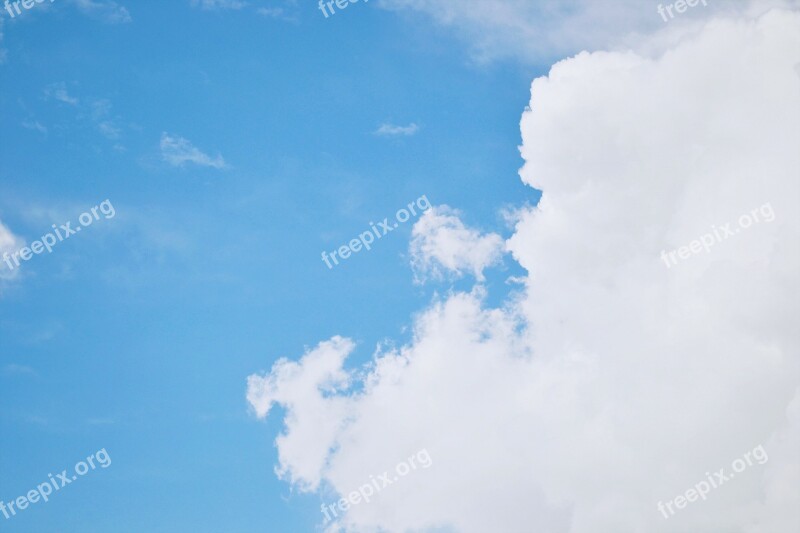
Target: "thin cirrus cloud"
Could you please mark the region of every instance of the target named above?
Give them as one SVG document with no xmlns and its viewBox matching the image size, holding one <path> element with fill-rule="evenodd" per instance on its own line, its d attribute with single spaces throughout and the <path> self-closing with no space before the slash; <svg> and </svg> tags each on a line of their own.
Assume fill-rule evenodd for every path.
<svg viewBox="0 0 800 533">
<path fill-rule="evenodd" d="M 418 124 L 412 123 L 407 126 L 402 126 L 384 123 L 374 132 L 375 135 L 384 136 L 410 136 L 416 134 L 419 129 Z"/>
<path fill-rule="evenodd" d="M 52 99 L 72 106 L 76 106 L 80 103 L 78 98 L 70 95 L 67 89 L 65 82 L 57 82 L 46 86 L 43 92 L 46 99 Z"/>
<path fill-rule="evenodd" d="M 285 408 L 285 428 L 276 441 L 279 476 L 301 491 L 347 494 L 373 475 L 423 447 L 436 459 L 431 468 L 407 478 L 366 505 L 353 506 L 325 531 L 553 531 L 591 533 L 701 531 L 705 533 L 793 531 L 800 522 L 800 400 L 797 317 L 800 313 L 800 220 L 795 214 L 800 162 L 800 81 L 794 69 L 800 60 L 800 13 L 774 9 L 759 15 L 718 16 L 689 39 L 612 52 L 586 53 L 561 61 L 532 83 L 530 106 L 521 117 L 522 182 L 543 191 L 540 204 L 518 211 L 514 233 L 505 243 L 511 255 L 526 271 L 524 290 L 496 308 L 487 305 L 482 283 L 467 292 L 450 291 L 414 317 L 414 339 L 399 347 L 379 348 L 369 365 L 353 368 L 345 364 L 356 344 L 341 335 L 323 341 L 293 362 L 282 358 L 268 374 L 248 377 L 247 398 L 257 416 L 266 417 L 274 404 Z M 776 219 L 674 269 L 664 269 L 658 254 L 693 239 L 713 221 L 730 220 L 765 202 L 772 202 Z M 769 455 L 769 463 L 752 469 L 679 516 L 665 520 L 656 507 L 760 443 Z M 460 255 L 448 249 L 452 239 L 434 240 L 425 256 L 444 262 Z M 484 235 L 467 231 L 456 250 L 477 244 Z"/>
<path fill-rule="evenodd" d="M 246 7 L 249 3 L 239 0 L 191 0 L 192 7 L 197 7 L 203 10 L 238 10 Z"/>
<path fill-rule="evenodd" d="M 0 65 L 6 62 L 7 56 L 7 51 L 4 47 L 3 49 L 4 31 L 3 29 L 5 17 L 0 17 Z"/>
<path fill-rule="evenodd" d="M 292 3 L 287 3 L 285 7 L 261 7 L 256 10 L 256 13 L 266 18 L 275 19 L 295 23 L 299 22 L 299 16 L 297 12 L 297 6 Z"/>
<path fill-rule="evenodd" d="M 203 152 L 192 144 L 189 140 L 179 136 L 169 134 L 163 131 L 160 142 L 160 148 L 162 159 L 171 165 L 177 167 L 184 167 L 187 163 L 191 163 L 200 166 L 222 169 L 227 166 L 223 158 L 220 154 L 213 158 Z"/>
<path fill-rule="evenodd" d="M 240 0 L 190 0 L 190 5 L 201 10 L 218 12 L 223 11 L 236 11 L 243 10 L 247 8 L 253 8 L 255 13 L 265 18 L 282 20 L 292 22 L 298 22 L 297 14 L 294 14 L 297 6 L 295 0 L 290 0 L 283 2 L 283 6 L 272 5 L 268 7 L 263 6 L 257 7 L 251 3 Z"/>
<path fill-rule="evenodd" d="M 128 23 L 133 20 L 128 10 L 124 7 L 111 0 L 71 0 L 72 4 L 83 14 L 109 24 Z M 6 62 L 8 56 L 7 49 L 2 47 L 4 36 L 3 27 L 6 16 L 0 17 L 0 65 Z M 49 2 L 44 4 L 44 9 L 48 9 Z"/>
<path fill-rule="evenodd" d="M 396 11 L 414 11 L 428 16 L 435 22 L 451 29 L 468 41 L 474 58 L 480 62 L 510 57 L 536 61 L 561 56 L 598 45 L 605 45 L 636 30 L 655 28 L 659 22 L 655 9 L 643 9 L 640 0 L 619 0 L 612 2 L 598 2 L 591 0 L 545 0 L 534 2 L 527 0 L 475 0 L 467 4 L 459 0 L 384 0 L 379 6 Z"/>
<path fill-rule="evenodd" d="M 112 114 L 112 103 L 106 98 L 95 98 L 81 99 L 69 93 L 66 82 L 54 82 L 43 89 L 44 100 L 53 100 L 74 107 L 77 111 L 76 119 L 79 123 L 81 119 L 88 118 L 96 130 L 109 140 L 117 141 L 121 137 L 123 130 L 118 124 L 119 117 Z M 37 130 L 43 133 L 47 133 L 47 129 L 37 121 L 27 120 L 22 123 L 24 128 Z M 122 145 L 116 144 L 115 149 L 125 149 Z"/>
<path fill-rule="evenodd" d="M 132 22 L 132 18 L 127 8 L 111 0 L 72 0 L 79 11 L 91 17 L 99 20 L 108 24 L 116 24 Z"/>
<path fill-rule="evenodd" d="M 106 99 L 99 99 L 91 102 L 90 116 L 98 131 L 108 139 L 117 140 L 120 136 L 121 132 L 121 128 L 117 126 L 111 117 L 111 111 L 112 105 L 110 101 Z"/>
<path fill-rule="evenodd" d="M 30 376 L 37 376 L 36 372 L 33 368 L 26 365 L 22 365 L 11 363 L 6 365 L 0 369 L 0 375 L 13 376 L 29 375 Z"/>
<path fill-rule="evenodd" d="M 36 120 L 26 119 L 21 122 L 22 126 L 27 129 L 37 131 L 41 133 L 46 135 L 48 131 L 47 127 L 42 124 Z"/>
<path fill-rule="evenodd" d="M 467 4 L 461 0 L 384 0 L 377 6 L 394 11 L 412 11 L 426 15 L 435 22 L 452 30 L 470 44 L 472 58 L 480 63 L 509 58 L 536 63 L 546 60 L 553 60 L 584 50 L 602 47 L 627 47 L 639 45 L 652 33 L 666 26 L 657 10 L 658 2 L 650 3 L 639 0 L 615 0 L 611 3 L 591 0 L 473 0 Z M 668 22 L 669 26 L 689 29 L 703 23 L 715 14 L 757 11 L 783 6 L 798 6 L 798 0 L 726 0 L 703 3 Z"/>
</svg>

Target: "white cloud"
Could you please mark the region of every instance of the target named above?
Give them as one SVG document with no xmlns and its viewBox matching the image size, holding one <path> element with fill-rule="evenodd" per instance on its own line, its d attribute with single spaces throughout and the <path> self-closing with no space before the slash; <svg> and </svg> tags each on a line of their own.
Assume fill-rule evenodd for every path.
<svg viewBox="0 0 800 533">
<path fill-rule="evenodd" d="M 432 467 L 408 477 L 367 504 L 355 505 L 337 525 L 352 531 L 542 531 L 592 533 L 701 531 L 705 533 L 795 531 L 800 520 L 799 332 L 795 324 L 800 311 L 800 219 L 796 214 L 800 160 L 800 80 L 793 69 L 800 59 L 800 14 L 776 11 L 755 20 L 719 19 L 656 58 L 631 52 L 587 53 L 561 62 L 532 84 L 531 107 L 522 118 L 523 181 L 544 191 L 539 207 L 522 211 L 508 247 L 527 272 L 526 291 L 497 310 L 486 307 L 482 289 L 449 295 L 416 318 L 413 341 L 395 350 L 380 350 L 371 365 L 350 372 L 342 367 L 353 346 L 339 337 L 322 344 L 297 363 L 281 360 L 267 376 L 250 376 L 247 398 L 262 417 L 274 401 L 286 408 L 286 431 L 277 441 L 281 474 L 302 490 L 345 493 L 423 447 L 435 459 Z M 739 235 L 730 244 L 666 270 L 658 252 L 689 242 L 715 221 L 728 220 L 769 200 L 777 218 Z M 655 505 L 676 496 L 761 443 L 769 455 L 768 465 L 752 467 L 666 521 Z"/>
<path fill-rule="evenodd" d="M 411 261 L 416 280 L 421 283 L 430 277 L 434 279 L 443 279 L 448 272 L 460 278 L 465 272 L 473 274 L 479 282 L 484 280 L 483 272 L 486 268 L 498 263 L 502 257 L 504 246 L 502 238 L 496 234 L 481 235 L 479 231 L 466 227 L 460 219 L 458 211 L 452 209 L 447 206 L 437 206 L 427 211 L 414 225 L 410 247 Z"/>
<path fill-rule="evenodd" d="M 395 136 L 412 136 L 418 131 L 419 127 L 414 123 L 412 123 L 407 126 L 401 126 L 385 123 L 384 123 L 374 132 L 376 135 Z"/>
<path fill-rule="evenodd" d="M 78 9 L 85 14 L 110 24 L 125 23 L 131 22 L 132 18 L 127 8 L 111 0 L 72 0 Z"/>
<path fill-rule="evenodd" d="M 185 163 L 190 162 L 202 166 L 206 166 L 221 169 L 227 167 L 222 156 L 218 154 L 216 158 L 212 158 L 192 145 L 190 141 L 179 136 L 173 136 L 163 131 L 160 142 L 161 155 L 163 159 L 173 166 L 183 167 Z"/>
<path fill-rule="evenodd" d="M 345 358 L 354 348 L 352 341 L 338 337 L 334 337 L 303 356 L 298 364 L 282 359 L 275 363 L 269 376 L 263 377 L 254 375 L 249 377 L 247 398 L 259 417 L 265 417 L 274 403 L 290 406 L 294 410 L 302 412 L 303 416 L 287 422 L 287 433 L 277 438 L 280 444 L 281 466 L 277 471 L 278 475 L 298 484 L 306 490 L 316 490 L 320 481 L 320 474 L 329 452 L 329 445 L 341 429 L 341 424 L 349 401 L 344 398 L 330 398 L 325 396 L 347 387 L 349 377 L 341 368 Z"/>
<path fill-rule="evenodd" d="M 19 268 L 10 257 L 11 254 L 25 245 L 24 240 L 12 233 L 11 230 L 0 221 L 0 290 L 4 283 L 16 277 L 19 272 Z M 5 254 L 9 254 L 9 257 L 5 257 Z M 9 267 L 9 261 L 12 267 Z"/>
<path fill-rule="evenodd" d="M 671 32 L 678 26 L 690 28 L 722 12 L 741 11 L 754 7 L 762 11 L 772 5 L 798 4 L 797 0 L 743 0 L 709 1 L 705 7 L 701 3 L 666 23 L 657 11 L 658 2 L 649 3 L 638 0 L 616 0 L 612 2 L 600 2 L 593 0 L 474 0 L 468 3 L 458 0 L 383 0 L 379 5 L 392 10 L 412 11 L 427 15 L 436 22 L 452 29 L 470 43 L 474 59 L 480 62 L 509 57 L 513 57 L 527 61 L 539 61 L 558 58 L 584 50 L 602 47 L 630 46 L 639 43 L 643 36 L 668 27 Z"/>
<path fill-rule="evenodd" d="M 229 9 L 236 10 L 244 8 L 248 5 L 246 2 L 239 0 L 191 0 L 191 5 L 194 7 L 198 7 L 204 10 L 222 10 Z"/>
<path fill-rule="evenodd" d="M 51 84 L 44 89 L 44 93 L 46 100 L 51 98 L 56 100 L 76 107 L 79 103 L 78 98 L 70 96 L 67 90 L 65 82 L 57 82 L 52 84 Z"/>
</svg>

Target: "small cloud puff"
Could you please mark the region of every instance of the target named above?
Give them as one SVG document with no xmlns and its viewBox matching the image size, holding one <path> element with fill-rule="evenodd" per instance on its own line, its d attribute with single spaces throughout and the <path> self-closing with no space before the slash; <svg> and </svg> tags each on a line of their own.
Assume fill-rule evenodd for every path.
<svg viewBox="0 0 800 533">
<path fill-rule="evenodd" d="M 425 213 L 413 227 L 410 247 L 411 263 L 415 276 L 415 282 L 424 283 L 428 278 L 441 279 L 448 273 L 460 278 L 466 272 L 473 274 L 478 281 L 484 281 L 483 270 L 499 262 L 504 251 L 504 241 L 499 235 L 492 233 L 482 235 L 479 231 L 466 227 L 460 219 L 458 211 L 446 206 L 436 206 Z"/>
</svg>

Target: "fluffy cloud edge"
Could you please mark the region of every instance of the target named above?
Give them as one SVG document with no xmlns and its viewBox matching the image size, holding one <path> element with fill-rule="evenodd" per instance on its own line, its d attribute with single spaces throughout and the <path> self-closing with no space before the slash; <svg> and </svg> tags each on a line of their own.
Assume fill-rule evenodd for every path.
<svg viewBox="0 0 800 533">
<path fill-rule="evenodd" d="M 266 397 L 287 407 L 286 430 L 277 440 L 281 475 L 307 491 L 330 488 L 343 496 L 411 451 L 425 447 L 436 460 L 434 468 L 400 483 L 369 504 L 354 506 L 327 531 L 419 530 L 447 527 L 468 533 L 537 529 L 578 533 L 688 530 L 721 533 L 736 527 L 747 533 L 769 533 L 799 524 L 798 345 L 796 329 L 800 224 L 790 204 L 799 195 L 796 177 L 799 117 L 797 64 L 800 14 L 776 10 L 756 18 L 717 19 L 657 57 L 629 52 L 589 52 L 561 62 L 532 84 L 531 108 L 522 118 L 523 182 L 544 190 L 541 205 L 521 212 L 508 248 L 528 273 L 525 294 L 500 309 L 486 308 L 479 285 L 470 293 L 452 293 L 415 318 L 413 342 L 375 355 L 358 386 L 321 390 L 329 375 L 349 384 L 355 376 L 343 369 L 349 349 L 292 364 L 284 360 L 259 379 L 261 414 Z M 730 244 L 669 271 L 659 262 L 658 249 L 687 242 L 718 220 L 726 221 L 762 201 L 762 196 L 775 204 L 776 222 L 736 237 Z M 665 521 L 655 505 L 692 487 L 709 469 L 722 466 L 761 443 L 770 455 L 768 464 L 744 473 L 724 489 Z M 347 342 L 338 337 L 325 342 L 340 346 Z"/>
</svg>

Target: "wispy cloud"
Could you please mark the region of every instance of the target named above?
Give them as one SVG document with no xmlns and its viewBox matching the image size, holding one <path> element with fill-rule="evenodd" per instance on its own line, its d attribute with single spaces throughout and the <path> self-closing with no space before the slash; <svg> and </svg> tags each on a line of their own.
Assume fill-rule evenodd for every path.
<svg viewBox="0 0 800 533">
<path fill-rule="evenodd" d="M 419 12 L 452 31 L 469 44 L 474 59 L 481 63 L 504 58 L 517 58 L 527 61 L 538 62 L 545 58 L 553 59 L 585 50 L 637 42 L 644 35 L 662 28 L 663 20 L 655 14 L 655 5 L 644 9 L 640 0 L 617 0 L 613 2 L 600 2 L 592 0 L 473 0 L 467 4 L 461 0 L 383 0 L 378 6 L 390 10 Z M 726 0 L 713 9 L 730 9 L 757 3 L 746 0 Z M 691 14 L 693 18 L 705 18 L 711 13 L 712 7 Z M 763 5 L 778 3 L 768 0 Z"/>
<path fill-rule="evenodd" d="M 79 103 L 78 98 L 70 96 L 66 88 L 65 82 L 57 82 L 52 84 L 51 84 L 44 89 L 44 93 L 46 100 L 51 98 L 56 100 L 76 107 Z"/>
<path fill-rule="evenodd" d="M 67 104 L 76 108 L 76 119 L 80 122 L 88 121 L 96 130 L 106 138 L 113 141 L 119 140 L 123 132 L 123 128 L 118 125 L 122 118 L 112 114 L 112 102 L 105 98 L 96 98 L 90 97 L 81 99 L 68 93 L 66 82 L 62 81 L 48 85 L 44 90 L 45 100 L 54 100 Z M 21 123 L 25 128 L 47 133 L 47 128 L 31 118 Z M 115 150 L 126 150 L 123 145 L 117 143 L 113 146 Z"/>
<path fill-rule="evenodd" d="M 299 23 L 299 18 L 294 9 L 288 9 L 280 7 L 273 7 L 269 8 L 261 7 L 256 10 L 256 13 L 266 18 L 276 19 L 294 23 Z"/>
<path fill-rule="evenodd" d="M 222 10 L 231 9 L 236 10 L 244 8 L 248 5 L 246 2 L 239 0 L 191 0 L 191 5 L 194 7 L 198 7 L 204 10 Z"/>
<path fill-rule="evenodd" d="M 285 14 L 285 10 L 282 8 L 276 7 L 278 8 L 270 8 L 262 7 L 257 9 L 257 13 L 263 16 L 277 18 L 282 18 Z"/>
<path fill-rule="evenodd" d="M 48 418 L 42 416 L 36 415 L 25 414 L 20 417 L 21 420 L 26 423 L 39 426 L 48 426 L 50 423 Z"/>
<path fill-rule="evenodd" d="M 105 99 L 101 99 L 91 102 L 91 117 L 100 133 L 109 139 L 118 139 L 120 135 L 121 130 L 109 117 L 111 109 L 111 104 L 109 100 Z"/>
<path fill-rule="evenodd" d="M 84 422 L 88 425 L 95 426 L 111 425 L 115 424 L 115 420 L 112 418 L 106 417 L 104 418 L 89 418 Z"/>
<path fill-rule="evenodd" d="M 373 133 L 377 135 L 388 136 L 410 136 L 415 134 L 419 129 L 418 125 L 412 123 L 407 126 L 400 126 L 387 123 L 384 123 Z"/>
<path fill-rule="evenodd" d="M 120 133 L 120 129 L 113 124 L 112 122 L 108 121 L 104 121 L 97 125 L 98 130 L 106 137 L 110 139 L 117 139 Z"/>
<path fill-rule="evenodd" d="M 132 17 L 126 7 L 120 5 L 116 2 L 112 0 L 73 0 L 77 8 L 85 14 L 109 24 L 128 23 L 132 21 Z"/>
<path fill-rule="evenodd" d="M 108 116 L 111 110 L 111 102 L 107 99 L 100 99 L 94 100 L 91 104 L 91 110 L 92 118 L 96 121 Z"/>
<path fill-rule="evenodd" d="M 32 130 L 39 131 L 40 133 L 47 134 L 48 131 L 47 128 L 37 121 L 28 119 L 22 122 L 21 124 L 24 128 Z"/>
<path fill-rule="evenodd" d="M 226 163 L 219 153 L 214 159 L 194 146 L 189 140 L 179 136 L 173 136 L 163 131 L 160 142 L 160 146 L 162 158 L 172 166 L 182 167 L 188 162 L 203 166 L 221 169 L 226 167 Z"/>
<path fill-rule="evenodd" d="M 4 37 L 3 30 L 4 21 L 4 17 L 0 17 L 0 64 L 3 64 L 5 62 L 7 55 L 7 50 L 2 47 L 3 37 Z"/>
<path fill-rule="evenodd" d="M 276 6 L 264 7 L 258 7 L 248 2 L 241 0 L 190 0 L 190 6 L 206 11 L 236 11 L 251 8 L 259 15 L 263 17 L 283 20 L 293 22 L 298 22 L 297 15 L 292 14 L 293 9 L 291 9 L 296 7 L 296 2 L 293 0 L 285 2 L 283 7 Z"/>
<path fill-rule="evenodd" d="M 33 368 L 28 366 L 11 363 L 6 365 L 0 369 L 0 374 L 5 376 L 18 375 L 27 375 L 36 376 L 37 374 Z"/>
</svg>

